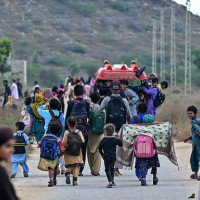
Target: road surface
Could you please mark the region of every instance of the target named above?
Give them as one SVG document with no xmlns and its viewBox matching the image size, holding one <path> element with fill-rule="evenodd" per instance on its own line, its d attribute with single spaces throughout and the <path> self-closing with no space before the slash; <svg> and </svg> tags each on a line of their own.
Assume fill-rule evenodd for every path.
<svg viewBox="0 0 200 200">
<path fill-rule="evenodd" d="M 71 186 L 65 184 L 65 178 L 63 175 L 59 175 L 58 180 L 58 186 L 51 188 L 47 188 L 48 176 L 47 172 L 42 172 L 37 169 L 37 166 L 39 158 L 39 149 L 34 148 L 33 152 L 29 157 L 28 164 L 30 168 L 30 174 L 29 178 L 23 178 L 21 168 L 13 182 L 21 200 L 79 200 L 77 199 L 86 200 L 108 200 L 106 199 L 123 200 L 184 200 L 193 193 L 196 193 L 196 199 L 200 199 L 197 197 L 199 190 L 199 182 L 195 180 L 190 180 L 189 177 L 191 173 L 190 168 L 189 160 L 191 149 L 191 144 L 176 143 L 176 153 L 178 158 L 180 171 L 164 156 L 159 156 L 160 160 L 161 166 L 158 170 L 158 174 L 160 181 L 157 186 L 153 186 L 152 181 L 152 177 L 149 173 L 147 180 L 148 187 L 142 187 L 136 177 L 133 170 L 127 170 L 125 169 L 121 171 L 123 175 L 115 180 L 117 187 L 109 189 L 105 188 L 107 184 L 107 180 L 104 171 L 104 167 L 102 162 L 101 177 L 94 177 L 90 175 L 90 173 L 87 163 L 83 177 L 79 177 L 78 182 L 79 186 L 75 187 L 70 185 Z"/>
</svg>

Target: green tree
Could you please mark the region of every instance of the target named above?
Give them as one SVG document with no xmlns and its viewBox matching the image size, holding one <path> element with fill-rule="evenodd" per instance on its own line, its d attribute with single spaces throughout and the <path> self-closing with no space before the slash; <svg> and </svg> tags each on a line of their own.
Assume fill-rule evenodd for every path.
<svg viewBox="0 0 200 200">
<path fill-rule="evenodd" d="M 8 63 L 8 59 L 12 52 L 13 48 L 12 40 L 11 40 L 8 38 L 5 37 L 0 40 L 0 72 L 2 77 L 4 74 L 5 73 L 11 71 L 11 67 Z"/>
<path fill-rule="evenodd" d="M 195 49 L 192 54 L 194 55 L 192 55 L 193 57 L 193 61 L 199 71 L 200 69 L 200 49 Z"/>
</svg>

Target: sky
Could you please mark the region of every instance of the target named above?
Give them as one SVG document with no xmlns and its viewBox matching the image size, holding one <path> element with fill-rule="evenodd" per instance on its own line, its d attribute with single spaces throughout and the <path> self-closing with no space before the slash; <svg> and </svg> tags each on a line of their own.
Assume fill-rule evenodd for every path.
<svg viewBox="0 0 200 200">
<path fill-rule="evenodd" d="M 191 4 L 191 13 L 192 11 L 195 15 L 196 14 L 200 15 L 200 0 L 190 0 Z M 186 0 L 173 0 L 176 2 L 183 5 L 186 5 Z"/>
</svg>

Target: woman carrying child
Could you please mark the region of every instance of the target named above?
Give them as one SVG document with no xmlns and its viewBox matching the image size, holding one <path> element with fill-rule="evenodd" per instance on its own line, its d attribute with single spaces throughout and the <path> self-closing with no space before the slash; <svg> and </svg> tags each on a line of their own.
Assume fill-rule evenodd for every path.
<svg viewBox="0 0 200 200">
<path fill-rule="evenodd" d="M 157 185 L 157 184 L 159 180 L 157 176 L 157 167 L 160 167 L 159 158 L 158 160 L 158 155 L 156 152 L 155 155 L 153 157 L 149 158 L 139 158 L 137 157 L 135 166 L 136 170 L 139 170 L 140 172 L 141 187 L 142 186 L 147 186 L 146 180 L 147 172 L 148 174 L 148 169 L 152 168 L 151 174 L 153 174 L 153 185 Z M 148 114 L 146 115 L 145 115 L 143 119 L 143 123 L 153 123 L 154 121 L 154 117 L 152 115 Z"/>
<path fill-rule="evenodd" d="M 82 132 L 77 129 L 76 128 L 76 119 L 73 117 L 69 117 L 67 121 L 68 126 L 69 130 L 66 131 L 64 135 L 63 142 L 64 146 L 66 149 L 64 157 L 65 157 L 66 174 L 66 184 L 71 184 L 70 178 L 70 174 L 73 174 L 73 186 L 77 186 L 77 179 L 79 174 L 80 168 L 83 164 L 83 158 L 81 148 L 82 142 L 83 144 L 85 140 L 84 139 Z"/>
</svg>

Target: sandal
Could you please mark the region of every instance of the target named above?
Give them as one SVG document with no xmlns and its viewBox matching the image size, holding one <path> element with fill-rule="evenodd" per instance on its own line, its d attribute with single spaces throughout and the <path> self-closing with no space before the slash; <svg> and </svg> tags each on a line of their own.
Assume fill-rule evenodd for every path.
<svg viewBox="0 0 200 200">
<path fill-rule="evenodd" d="M 198 179 L 198 177 L 195 177 L 195 174 L 193 174 L 189 177 L 192 179 Z"/>
</svg>

